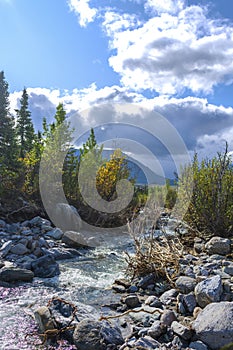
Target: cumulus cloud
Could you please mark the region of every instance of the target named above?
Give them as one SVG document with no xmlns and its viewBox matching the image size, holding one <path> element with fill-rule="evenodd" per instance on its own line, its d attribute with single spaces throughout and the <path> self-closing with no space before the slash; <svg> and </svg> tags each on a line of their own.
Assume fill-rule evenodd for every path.
<svg viewBox="0 0 233 350">
<path fill-rule="evenodd" d="M 132 15 L 121 16 L 113 12 L 106 12 L 103 27 L 109 37 L 110 45 L 114 52 L 109 59 L 109 64 L 121 77 L 121 82 L 123 86 L 139 91 L 146 89 L 169 95 L 182 94 L 185 90 L 189 90 L 196 94 L 201 92 L 207 94 L 211 93 L 214 87 L 221 83 L 230 84 L 233 80 L 233 28 L 229 23 L 208 17 L 207 9 L 200 6 L 184 6 L 183 1 L 176 2 L 169 0 L 162 2 L 155 0 L 148 0 L 145 4 L 145 8 L 154 10 L 150 13 L 150 18 L 142 23 Z"/>
<path fill-rule="evenodd" d="M 68 0 L 68 4 L 72 12 L 73 10 L 76 15 L 77 15 L 79 23 L 81 27 L 86 27 L 88 23 L 93 22 L 97 14 L 97 9 L 95 8 L 91 8 L 89 5 L 89 0 Z"/>
</svg>

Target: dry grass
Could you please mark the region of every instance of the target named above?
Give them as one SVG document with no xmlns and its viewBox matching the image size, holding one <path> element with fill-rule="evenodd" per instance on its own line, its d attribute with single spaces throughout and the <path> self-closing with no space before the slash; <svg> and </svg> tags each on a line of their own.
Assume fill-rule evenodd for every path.
<svg viewBox="0 0 233 350">
<path fill-rule="evenodd" d="M 163 232 L 164 234 L 158 237 L 154 236 L 154 229 L 159 216 L 159 210 L 155 208 L 153 211 L 149 210 L 144 215 L 144 217 L 139 220 L 134 220 L 128 224 L 128 230 L 130 235 L 133 239 L 135 244 L 135 253 L 132 255 L 126 254 L 126 259 L 128 264 L 127 271 L 128 275 L 132 276 L 133 278 L 137 276 L 144 276 L 150 273 L 154 274 L 157 280 L 162 279 L 167 279 L 172 285 L 174 280 L 179 274 L 179 260 L 184 254 L 184 247 L 177 236 L 166 235 L 165 229 Z"/>
</svg>

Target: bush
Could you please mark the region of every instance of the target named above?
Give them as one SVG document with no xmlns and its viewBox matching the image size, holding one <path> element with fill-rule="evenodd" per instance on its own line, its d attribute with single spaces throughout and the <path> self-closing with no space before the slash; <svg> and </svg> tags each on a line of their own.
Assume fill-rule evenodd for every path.
<svg viewBox="0 0 233 350">
<path fill-rule="evenodd" d="M 189 223 L 191 227 L 195 229 L 203 235 L 208 236 L 218 235 L 224 237 L 230 237 L 233 232 L 233 171 L 232 160 L 228 154 L 227 145 L 224 153 L 218 153 L 217 156 L 212 159 L 206 159 L 200 162 L 198 160 L 197 154 L 195 154 L 192 164 L 185 169 L 183 175 L 180 180 L 180 185 L 184 192 L 187 184 L 192 182 L 193 186 L 193 192 L 188 210 L 185 216 L 185 220 Z"/>
</svg>

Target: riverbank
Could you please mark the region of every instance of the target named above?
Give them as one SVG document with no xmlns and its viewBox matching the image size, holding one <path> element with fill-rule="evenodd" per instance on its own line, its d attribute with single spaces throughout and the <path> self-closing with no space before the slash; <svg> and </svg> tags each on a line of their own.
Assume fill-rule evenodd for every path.
<svg viewBox="0 0 233 350">
<path fill-rule="evenodd" d="M 133 253 L 130 237 L 119 237 L 111 246 L 86 249 L 80 242 L 80 234 L 75 241 L 75 233 L 68 234 L 52 226 L 49 221 L 37 216 L 32 219 L 19 223 L 9 224 L 2 219 L 0 236 L 1 240 L 1 267 L 0 271 L 2 320 L 8 318 L 1 332 L 3 339 L 9 338 L 9 328 L 13 325 L 10 334 L 16 339 L 20 338 L 21 342 L 3 342 L 2 350 L 19 349 L 36 349 L 37 344 L 43 343 L 42 348 L 99 350 L 158 349 L 195 349 L 204 350 L 219 349 L 224 345 L 233 341 L 233 280 L 232 245 L 231 240 L 220 238 L 212 238 L 208 243 L 196 237 L 192 254 L 186 252 L 179 261 L 179 273 L 173 285 L 162 279 L 157 279 L 153 273 L 129 281 L 123 272 L 126 267 L 122 252 Z M 16 329 L 15 322 L 22 324 L 22 328 Z M 39 338 L 38 333 L 42 334 Z"/>
</svg>

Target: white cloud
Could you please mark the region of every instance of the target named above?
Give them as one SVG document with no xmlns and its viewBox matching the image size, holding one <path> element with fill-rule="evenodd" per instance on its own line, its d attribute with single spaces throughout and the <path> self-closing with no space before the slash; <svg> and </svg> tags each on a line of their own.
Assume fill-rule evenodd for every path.
<svg viewBox="0 0 233 350">
<path fill-rule="evenodd" d="M 145 9 L 148 11 L 152 11 L 156 13 L 156 12 L 160 14 L 161 13 L 166 13 L 175 14 L 184 8 L 184 1 L 180 0 L 175 0 L 177 1 L 171 0 L 162 0 L 164 1 L 158 0 L 147 0 L 145 4 Z"/>
<path fill-rule="evenodd" d="M 109 36 L 110 46 L 114 51 L 108 62 L 115 72 L 119 73 L 121 77 L 121 82 L 123 86 L 139 91 L 146 89 L 154 90 L 160 94 L 182 94 L 186 88 L 197 94 L 201 92 L 208 94 L 212 92 L 215 86 L 222 83 L 229 84 L 233 82 L 233 27 L 227 23 L 209 18 L 206 9 L 199 6 L 191 6 L 182 8 L 183 1 L 170 1 L 160 2 L 156 0 L 146 1 L 146 6 L 156 8 L 160 12 L 154 15 L 143 24 L 135 19 L 132 15 L 120 15 L 111 11 L 106 13 L 103 26 Z"/>
<path fill-rule="evenodd" d="M 93 22 L 97 14 L 97 9 L 95 8 L 91 8 L 89 5 L 89 0 L 68 0 L 68 4 L 72 12 L 73 10 L 76 15 L 77 15 L 80 26 L 85 27 L 86 27 L 88 23 Z"/>
</svg>

